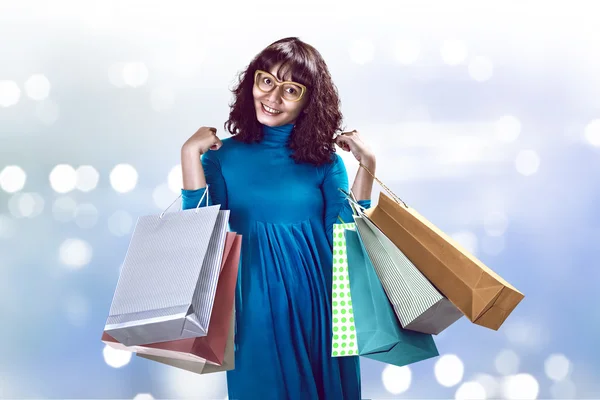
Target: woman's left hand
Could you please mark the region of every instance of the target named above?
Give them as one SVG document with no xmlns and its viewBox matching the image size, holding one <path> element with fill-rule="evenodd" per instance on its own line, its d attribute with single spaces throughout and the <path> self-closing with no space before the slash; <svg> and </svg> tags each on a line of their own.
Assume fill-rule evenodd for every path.
<svg viewBox="0 0 600 400">
<path fill-rule="evenodd" d="M 367 165 L 375 163 L 375 156 L 369 147 L 365 144 L 360 136 L 358 131 L 354 130 L 349 132 L 344 132 L 335 138 L 335 143 L 341 148 L 346 151 L 350 151 L 359 162 Z"/>
</svg>

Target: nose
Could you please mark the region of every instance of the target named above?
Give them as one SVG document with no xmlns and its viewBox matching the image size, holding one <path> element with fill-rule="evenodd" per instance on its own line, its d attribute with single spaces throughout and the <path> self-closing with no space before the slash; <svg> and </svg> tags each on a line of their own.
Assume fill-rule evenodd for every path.
<svg viewBox="0 0 600 400">
<path fill-rule="evenodd" d="M 282 98 L 280 93 L 281 87 L 278 86 L 268 94 L 268 100 L 274 104 L 281 104 L 282 102 Z"/>
</svg>

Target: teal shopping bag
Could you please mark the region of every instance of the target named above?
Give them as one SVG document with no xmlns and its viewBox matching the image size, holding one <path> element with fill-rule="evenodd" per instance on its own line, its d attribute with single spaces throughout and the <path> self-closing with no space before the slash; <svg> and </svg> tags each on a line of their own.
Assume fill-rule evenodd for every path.
<svg viewBox="0 0 600 400">
<path fill-rule="evenodd" d="M 402 366 L 438 356 L 439 353 L 433 339 L 432 335 L 403 329 L 400 324 L 378 277 L 357 232 L 346 228 L 345 233 L 348 269 L 350 280 L 350 289 L 359 355 L 396 366 Z"/>
</svg>

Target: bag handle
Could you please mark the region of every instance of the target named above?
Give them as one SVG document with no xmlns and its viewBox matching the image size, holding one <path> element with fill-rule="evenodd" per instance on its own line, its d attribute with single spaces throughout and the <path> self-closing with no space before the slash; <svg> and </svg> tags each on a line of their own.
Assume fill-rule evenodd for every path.
<svg viewBox="0 0 600 400">
<path fill-rule="evenodd" d="M 206 206 L 208 206 L 209 205 L 208 198 L 209 185 L 207 183 L 206 189 L 204 193 L 200 199 L 196 208 L 196 213 L 198 213 L 200 205 L 203 199 L 206 197 Z M 171 206 L 181 197 L 182 197 L 182 194 L 180 194 L 164 211 L 160 214 L 159 219 L 162 219 L 164 215 Z"/>
<path fill-rule="evenodd" d="M 406 208 L 408 208 L 407 204 L 390 190 L 385 184 L 376 177 L 375 176 L 365 165 L 359 162 L 360 167 L 361 167 L 366 170 L 373 179 L 378 182 L 395 201 L 400 204 L 401 203 Z"/>
</svg>

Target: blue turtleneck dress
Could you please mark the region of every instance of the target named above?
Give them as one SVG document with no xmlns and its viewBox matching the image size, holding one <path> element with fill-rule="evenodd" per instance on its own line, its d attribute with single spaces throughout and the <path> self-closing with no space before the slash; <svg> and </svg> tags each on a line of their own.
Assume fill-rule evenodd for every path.
<svg viewBox="0 0 600 400">
<path fill-rule="evenodd" d="M 293 124 L 273 128 L 263 126 L 264 138 L 260 143 L 248 144 L 227 137 L 218 151 L 209 151 L 201 157 L 209 192 L 209 204 L 220 204 L 222 208 L 230 210 L 230 230 L 243 235 L 236 295 L 235 369 L 227 372 L 229 400 L 308 399 L 347 400 L 360 399 L 361 392 L 359 358 L 355 356 L 335 358 L 331 356 L 332 321 L 331 310 L 333 224 L 339 222 L 338 216 L 345 222 L 353 222 L 351 209 L 338 188 L 348 189 L 348 176 L 343 162 L 339 154 L 332 154 L 332 164 L 320 166 L 295 163 L 287 144 L 293 129 Z M 195 190 L 182 190 L 182 209 L 195 208 L 206 188 Z M 365 207 L 370 207 L 370 200 L 359 201 Z"/>
</svg>

